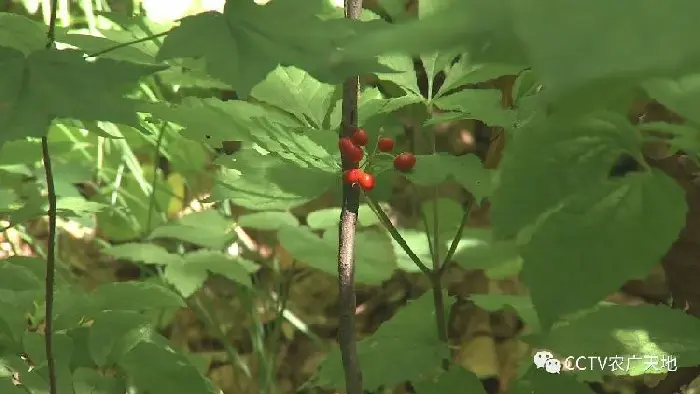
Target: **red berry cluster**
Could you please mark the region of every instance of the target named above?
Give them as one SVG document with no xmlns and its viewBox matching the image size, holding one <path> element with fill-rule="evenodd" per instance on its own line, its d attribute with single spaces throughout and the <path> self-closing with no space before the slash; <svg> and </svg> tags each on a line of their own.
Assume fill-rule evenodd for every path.
<svg viewBox="0 0 700 394">
<path fill-rule="evenodd" d="M 339 148 L 344 158 L 352 163 L 359 164 L 362 160 L 364 156 L 364 151 L 362 147 L 367 145 L 369 138 L 365 130 L 358 127 L 350 137 L 342 137 L 339 141 Z M 348 184 L 358 184 L 365 190 L 371 190 L 375 185 L 375 180 L 373 176 L 359 168 L 344 171 L 343 176 L 343 181 Z M 400 171 L 409 171 L 416 165 L 416 158 L 414 154 L 409 152 L 405 152 L 396 156 L 393 161 L 394 168 Z M 394 142 L 391 138 L 383 137 L 378 140 L 377 145 L 377 149 L 381 152 L 387 153 L 392 151 L 394 146 Z"/>
</svg>

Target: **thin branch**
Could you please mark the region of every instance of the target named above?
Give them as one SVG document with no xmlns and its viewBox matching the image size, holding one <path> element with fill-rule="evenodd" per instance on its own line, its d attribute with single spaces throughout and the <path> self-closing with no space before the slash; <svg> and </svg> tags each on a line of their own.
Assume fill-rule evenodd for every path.
<svg viewBox="0 0 700 394">
<path fill-rule="evenodd" d="M 355 258 L 354 254 L 356 225 L 357 221 L 360 195 L 359 188 L 344 183 L 343 188 L 339 230 L 338 270 L 339 286 L 339 341 L 346 384 L 346 394 L 363 394 L 363 378 L 357 354 L 355 323 L 356 298 L 355 291 Z M 357 126 L 357 118 L 359 87 L 360 83 L 359 77 L 355 76 L 345 81 L 343 85 L 341 133 L 339 137 L 352 135 Z M 345 0 L 344 9 L 346 19 L 359 19 L 362 9 L 362 0 Z M 343 170 L 357 168 L 356 164 L 352 163 L 343 157 Z"/>
<path fill-rule="evenodd" d="M 402 249 L 423 273 L 429 276 L 433 275 L 431 269 L 424 264 L 421 260 L 413 251 L 397 230 L 388 217 L 377 203 L 369 195 L 365 194 L 365 197 L 371 209 L 373 210 L 392 237 L 399 245 Z"/>
<path fill-rule="evenodd" d="M 48 244 L 46 262 L 47 260 L 45 284 L 45 349 L 47 362 L 49 386 L 49 394 L 57 394 L 56 368 L 53 352 L 53 313 L 55 278 L 55 260 L 57 212 L 57 201 L 51 161 L 48 142 L 48 135 L 41 137 L 43 162 L 44 166 L 47 186 L 48 202 L 49 207 L 48 212 L 49 225 Z M 50 22 L 48 27 L 46 49 L 49 50 L 54 47 L 58 0 L 52 0 L 51 5 Z"/>
<path fill-rule="evenodd" d="M 469 202 L 464 208 L 463 214 L 460 225 L 456 234 L 452 241 L 449 249 L 447 255 L 446 255 L 440 268 L 437 272 L 437 275 L 441 277 L 444 273 L 448 264 L 456 252 L 458 246 L 461 240 L 472 206 L 473 198 L 470 198 Z"/>
<path fill-rule="evenodd" d="M 249 367 L 241 357 L 235 347 L 231 344 L 216 318 L 210 311 L 213 309 L 206 300 L 206 295 L 195 295 L 191 300 L 183 299 L 190 309 L 194 311 L 198 315 L 210 332 L 216 336 L 218 340 L 220 340 L 231 364 L 236 364 L 246 376 L 246 377 L 251 378 L 252 374 Z"/>
<path fill-rule="evenodd" d="M 155 34 L 115 45 L 101 50 L 88 55 L 88 57 L 97 57 L 119 49 L 143 42 L 150 41 L 163 36 L 167 35 L 172 29 L 167 31 Z"/>
<path fill-rule="evenodd" d="M 145 236 L 148 236 L 152 230 L 152 225 L 153 215 L 156 204 L 156 188 L 158 177 L 158 161 L 163 140 L 167 130 L 168 123 L 164 122 L 160 128 L 155 148 L 152 177 L 152 190 L 149 198 L 149 202 L 147 216 L 146 232 Z"/>
<path fill-rule="evenodd" d="M 420 214 L 423 225 L 425 227 L 426 237 L 429 249 L 430 255 L 433 256 L 435 252 L 433 246 L 432 237 L 430 231 L 427 215 L 425 214 L 425 210 L 423 209 L 422 202 L 419 201 L 418 205 L 418 209 Z M 418 188 L 412 182 L 411 184 L 416 195 L 419 196 Z"/>
</svg>

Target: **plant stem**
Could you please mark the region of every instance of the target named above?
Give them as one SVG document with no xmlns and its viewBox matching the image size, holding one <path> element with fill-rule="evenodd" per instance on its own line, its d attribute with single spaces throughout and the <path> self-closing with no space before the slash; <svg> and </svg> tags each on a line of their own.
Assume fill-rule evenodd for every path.
<svg viewBox="0 0 700 394">
<path fill-rule="evenodd" d="M 243 361 L 238 352 L 232 345 L 221 328 L 217 320 L 209 311 L 213 309 L 204 301 L 205 295 L 195 295 L 192 301 L 189 301 L 183 298 L 183 299 L 196 314 L 201 318 L 203 322 L 216 337 L 222 342 L 224 349 L 228 356 L 230 362 L 237 365 L 244 373 L 249 378 L 253 376 L 247 364 Z"/>
<path fill-rule="evenodd" d="M 123 43 L 118 44 L 93 53 L 88 55 L 88 57 L 97 57 L 116 50 L 132 45 L 143 42 L 149 41 L 167 35 L 171 30 L 163 32 L 144 37 Z"/>
<path fill-rule="evenodd" d="M 148 236 L 152 230 L 152 217 L 155 209 L 156 201 L 156 189 L 158 177 L 158 161 L 163 140 L 167 130 L 168 123 L 164 122 L 160 128 L 155 147 L 153 163 L 152 182 L 152 189 L 149 198 L 149 202 L 147 214 L 146 233 L 144 236 Z"/>
<path fill-rule="evenodd" d="M 433 273 L 430 278 L 433 295 L 434 307 L 435 309 L 436 325 L 439 340 L 447 344 L 448 341 L 447 324 L 447 318 L 445 314 L 444 296 L 443 293 L 441 276 L 436 273 Z M 448 369 L 450 361 L 449 359 L 443 359 L 442 366 L 444 370 Z"/>
<path fill-rule="evenodd" d="M 413 251 L 403 238 L 387 216 L 376 202 L 369 195 L 365 193 L 365 197 L 370 207 L 378 217 L 384 226 L 393 238 L 395 242 L 397 242 L 402 249 L 423 273 L 429 276 L 433 273 L 432 272 L 429 267 L 427 267 Z"/>
<path fill-rule="evenodd" d="M 459 227 L 456 234 L 451 243 L 449 250 L 444 259 L 440 268 L 437 272 L 437 275 L 441 277 L 444 273 L 448 264 L 454 255 L 459 244 L 461 240 L 464 229 L 469 216 L 474 199 L 471 197 L 465 207 L 464 206 L 463 215 Z"/>
<path fill-rule="evenodd" d="M 55 252 L 56 242 L 57 200 L 55 190 L 51 160 L 49 155 L 48 138 L 45 136 L 41 138 L 42 144 L 42 152 L 46 177 L 47 185 L 49 209 L 48 208 L 49 228 L 47 253 L 46 262 L 47 260 L 45 286 L 45 347 L 48 370 L 49 386 L 49 394 L 57 394 L 57 388 L 55 368 L 55 360 L 53 354 L 53 312 L 55 277 Z"/>
<path fill-rule="evenodd" d="M 339 230 L 338 270 L 339 286 L 339 342 L 346 384 L 346 394 L 363 394 L 363 378 L 357 354 L 355 326 L 356 295 L 354 282 L 355 278 L 355 235 L 360 195 L 359 188 L 344 183 L 343 188 Z M 357 126 L 357 118 L 359 87 L 360 83 L 359 77 L 355 76 L 346 80 L 343 85 L 341 132 L 338 137 L 351 136 Z M 344 9 L 346 19 L 359 19 L 362 9 L 362 0 L 345 0 Z M 343 157 L 343 171 L 358 167 Z"/>
<path fill-rule="evenodd" d="M 57 394 L 56 368 L 53 353 L 53 313 L 55 278 L 57 206 L 57 201 L 51 161 L 48 142 L 48 135 L 41 137 L 42 154 L 47 186 L 48 211 L 49 227 L 47 254 L 46 260 L 47 264 L 46 268 L 45 287 L 45 350 L 47 362 L 49 386 L 49 394 Z M 57 12 L 57 4 L 58 0 L 52 0 L 50 12 L 50 21 L 48 27 L 46 49 L 50 50 L 54 47 Z M 47 135 L 49 127 L 47 127 Z"/>
</svg>

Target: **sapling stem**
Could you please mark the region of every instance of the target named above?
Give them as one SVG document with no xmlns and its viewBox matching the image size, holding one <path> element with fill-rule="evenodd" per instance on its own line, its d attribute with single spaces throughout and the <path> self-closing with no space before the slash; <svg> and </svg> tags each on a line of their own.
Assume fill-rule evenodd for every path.
<svg viewBox="0 0 700 394">
<path fill-rule="evenodd" d="M 48 211 L 49 229 L 46 262 L 45 295 L 45 350 L 47 362 L 49 390 L 49 394 L 57 394 L 56 368 L 53 352 L 53 313 L 55 278 L 55 263 L 57 211 L 57 198 L 56 194 L 51 160 L 48 142 L 48 135 L 41 137 L 42 154 L 47 186 Z M 52 0 L 50 7 L 50 20 L 48 28 L 47 37 L 46 50 L 50 50 L 54 48 L 57 13 L 57 4 L 58 0 Z"/>
<path fill-rule="evenodd" d="M 363 378 L 357 354 L 357 343 L 355 329 L 355 314 L 356 306 L 355 283 L 355 257 L 354 253 L 356 225 L 359 206 L 360 188 L 355 187 L 351 184 L 343 183 L 342 201 L 339 228 L 338 268 L 339 290 L 339 342 L 346 384 L 346 394 L 363 394 Z M 342 116 L 340 138 L 349 137 L 354 133 L 357 127 L 357 119 L 359 88 L 360 84 L 359 77 L 355 76 L 346 80 L 342 88 Z M 344 7 L 346 19 L 359 19 L 362 9 L 362 0 L 345 0 Z M 349 161 L 343 153 L 343 171 L 357 168 L 356 164 Z"/>
</svg>

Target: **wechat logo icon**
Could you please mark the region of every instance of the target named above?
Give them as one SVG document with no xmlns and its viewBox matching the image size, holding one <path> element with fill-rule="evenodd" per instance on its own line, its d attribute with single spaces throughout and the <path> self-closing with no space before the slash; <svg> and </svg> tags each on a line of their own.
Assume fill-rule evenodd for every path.
<svg viewBox="0 0 700 394">
<path fill-rule="evenodd" d="M 535 366 L 536 364 L 537 369 L 540 369 L 545 367 L 547 361 L 554 358 L 553 354 L 551 352 L 545 351 L 539 351 L 534 355 L 533 359 Z"/>
<path fill-rule="evenodd" d="M 544 368 L 547 373 L 554 374 L 559 374 L 561 370 L 561 362 L 553 357 L 555 356 L 550 352 L 541 350 L 536 353 L 532 359 L 538 370 Z"/>
</svg>

